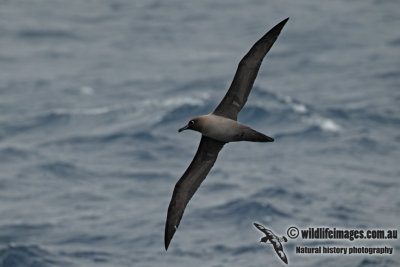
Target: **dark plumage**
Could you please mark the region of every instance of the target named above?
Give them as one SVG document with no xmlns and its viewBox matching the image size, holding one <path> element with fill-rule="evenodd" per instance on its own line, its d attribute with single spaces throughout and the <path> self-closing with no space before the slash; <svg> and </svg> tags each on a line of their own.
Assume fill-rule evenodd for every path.
<svg viewBox="0 0 400 267">
<path fill-rule="evenodd" d="M 166 224 L 165 229 L 165 249 L 167 250 L 171 240 L 178 227 L 186 206 L 202 182 L 206 177 L 216 160 L 219 152 L 226 143 L 238 141 L 269 142 L 275 141 L 274 139 L 254 130 L 247 126 L 237 122 L 237 118 L 238 114 L 245 104 L 249 95 L 263 59 L 278 37 L 289 17 L 275 26 L 258 41 L 253 46 L 240 62 L 230 88 L 216 109 L 210 114 L 197 117 L 189 121 L 187 125 L 178 130 L 179 132 L 189 129 L 203 133 L 196 155 L 187 169 L 175 186 L 170 204 L 169 204 Z"/>
</svg>

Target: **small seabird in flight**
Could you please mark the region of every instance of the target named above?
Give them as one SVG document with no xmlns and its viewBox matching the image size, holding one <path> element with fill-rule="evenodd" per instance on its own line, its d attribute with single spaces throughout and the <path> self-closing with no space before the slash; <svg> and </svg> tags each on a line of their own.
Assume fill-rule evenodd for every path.
<svg viewBox="0 0 400 267">
<path fill-rule="evenodd" d="M 288 264 L 288 260 L 283 250 L 283 246 L 282 246 L 281 242 L 287 242 L 287 238 L 284 236 L 280 238 L 274 234 L 271 230 L 266 228 L 260 224 L 254 223 L 255 227 L 264 233 L 266 236 L 261 238 L 260 242 L 262 242 L 266 243 L 269 241 L 273 246 L 277 254 L 281 260 L 287 264 Z"/>
<path fill-rule="evenodd" d="M 194 158 L 189 166 L 175 186 L 171 200 L 169 205 L 165 229 L 165 249 L 167 250 L 171 240 L 178 227 L 186 206 L 202 182 L 206 177 L 216 160 L 219 152 L 226 143 L 238 141 L 267 142 L 273 142 L 274 139 L 254 130 L 247 126 L 237 122 L 237 118 L 238 114 L 245 104 L 249 95 L 263 59 L 278 37 L 282 29 L 289 18 L 287 18 L 274 27 L 255 43 L 246 55 L 241 59 L 231 85 L 228 91 L 221 102 L 213 112 L 207 115 L 196 117 L 190 120 L 187 125 L 179 129 L 179 132 L 190 129 L 201 133 L 202 135 L 198 149 Z"/>
</svg>

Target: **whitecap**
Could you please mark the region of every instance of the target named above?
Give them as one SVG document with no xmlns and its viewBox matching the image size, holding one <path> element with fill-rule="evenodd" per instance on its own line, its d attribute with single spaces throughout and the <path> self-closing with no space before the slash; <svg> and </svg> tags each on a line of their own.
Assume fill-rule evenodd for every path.
<svg viewBox="0 0 400 267">
<path fill-rule="evenodd" d="M 298 101 L 294 100 L 289 96 L 284 96 L 283 98 L 278 96 L 278 100 L 279 99 L 285 103 L 295 112 L 300 114 L 304 114 L 303 120 L 307 123 L 318 127 L 322 130 L 324 131 L 331 132 L 337 132 L 341 131 L 341 126 L 335 122 L 331 119 L 322 117 L 318 115 L 314 114 L 311 114 L 314 112 L 310 112 L 305 104 L 299 103 Z"/>
<path fill-rule="evenodd" d="M 98 108 L 79 109 L 75 109 L 73 110 L 69 109 L 65 109 L 61 108 L 53 110 L 53 113 L 57 115 L 89 115 L 87 116 L 94 115 L 100 115 L 104 114 L 109 113 L 112 109 L 108 107 L 96 107 Z"/>
<path fill-rule="evenodd" d="M 308 111 L 306 106 L 305 105 L 293 103 L 291 106 L 294 111 L 300 113 L 306 113 Z"/>
<path fill-rule="evenodd" d="M 203 94 L 198 94 L 194 96 L 172 97 L 161 100 L 146 100 L 142 102 L 141 107 L 143 109 L 150 109 L 148 108 L 154 109 L 154 107 L 156 107 L 160 106 L 166 108 L 174 108 L 186 105 L 200 106 L 204 105 L 205 101 L 209 98 L 209 94 L 207 93 L 201 93 Z"/>
<path fill-rule="evenodd" d="M 292 101 L 294 100 L 289 96 L 285 96 L 283 99 L 283 101 L 291 107 L 293 111 L 294 111 L 298 113 L 306 113 L 308 111 L 307 107 L 303 104 Z"/>
<path fill-rule="evenodd" d="M 94 93 L 94 89 L 92 87 L 88 86 L 82 86 L 80 89 L 80 93 L 84 95 L 93 95 Z"/>
<path fill-rule="evenodd" d="M 330 119 L 321 117 L 319 116 L 313 116 L 309 118 L 307 118 L 307 122 L 311 124 L 312 125 L 318 126 L 321 130 L 326 131 L 335 132 L 339 132 L 341 129 L 340 125 L 337 124 L 337 123 Z"/>
<path fill-rule="evenodd" d="M 204 102 L 202 99 L 189 97 L 177 97 L 173 98 L 165 99 L 166 100 L 162 101 L 162 105 L 166 107 L 177 107 L 185 105 L 189 105 L 200 106 L 204 104 Z"/>
</svg>

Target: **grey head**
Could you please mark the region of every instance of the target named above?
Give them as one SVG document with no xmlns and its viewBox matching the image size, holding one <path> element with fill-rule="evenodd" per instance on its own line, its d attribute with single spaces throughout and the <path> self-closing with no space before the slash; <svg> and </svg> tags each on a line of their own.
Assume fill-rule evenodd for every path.
<svg viewBox="0 0 400 267">
<path fill-rule="evenodd" d="M 192 119 L 187 123 L 187 124 L 178 130 L 178 132 L 181 132 L 185 130 L 192 130 L 200 132 L 202 132 L 204 121 L 204 119 L 200 117 L 196 117 Z"/>
</svg>

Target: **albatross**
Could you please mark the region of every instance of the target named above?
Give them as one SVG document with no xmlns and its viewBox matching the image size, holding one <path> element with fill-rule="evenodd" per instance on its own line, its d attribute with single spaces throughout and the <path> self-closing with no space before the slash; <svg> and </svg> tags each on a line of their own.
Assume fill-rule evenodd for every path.
<svg viewBox="0 0 400 267">
<path fill-rule="evenodd" d="M 263 134 L 237 121 L 238 114 L 245 104 L 252 88 L 263 59 L 277 39 L 282 29 L 289 18 L 287 18 L 275 26 L 256 42 L 245 56 L 241 59 L 231 85 L 223 99 L 213 112 L 207 115 L 199 116 L 192 119 L 183 127 L 179 129 L 179 133 L 185 130 L 192 130 L 200 132 L 202 135 L 198 149 L 191 163 L 175 186 L 168 210 L 165 229 L 165 249 L 168 250 L 169 245 L 178 227 L 186 207 L 188 203 L 213 166 L 220 151 L 226 143 L 240 141 L 265 142 L 274 142 L 273 138 Z"/>
</svg>

